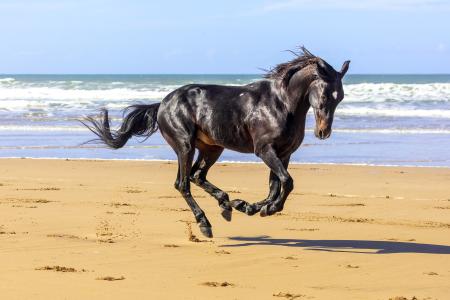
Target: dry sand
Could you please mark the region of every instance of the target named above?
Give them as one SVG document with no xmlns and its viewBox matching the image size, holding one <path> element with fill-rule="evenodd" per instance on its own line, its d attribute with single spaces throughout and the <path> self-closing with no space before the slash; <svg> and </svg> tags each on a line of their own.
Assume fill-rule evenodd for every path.
<svg viewBox="0 0 450 300">
<path fill-rule="evenodd" d="M 177 166 L 173 163 L 126 161 L 84 161 L 5 159 L 0 161 L 0 299 L 387 299 L 450 299 L 450 169 L 427 168 L 312 165 L 292 165 L 289 170 L 295 181 L 295 188 L 281 214 L 265 218 L 247 216 L 235 211 L 231 224 L 222 219 L 215 200 L 197 187 L 193 187 L 193 193 L 213 225 L 214 239 L 203 241 L 196 224 L 192 224 L 192 232 L 201 242 L 189 241 L 188 222 L 194 220 L 184 201 L 172 187 Z M 230 193 L 230 198 L 241 198 L 254 202 L 266 197 L 268 170 L 261 164 L 218 164 L 210 171 L 210 180 Z"/>
</svg>

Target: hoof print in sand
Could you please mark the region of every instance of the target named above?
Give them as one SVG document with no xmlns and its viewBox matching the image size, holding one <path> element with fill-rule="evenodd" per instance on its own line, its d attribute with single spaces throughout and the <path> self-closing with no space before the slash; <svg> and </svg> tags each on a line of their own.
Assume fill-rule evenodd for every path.
<svg viewBox="0 0 450 300">
<path fill-rule="evenodd" d="M 181 246 L 174 244 L 166 244 L 164 245 L 163 246 L 163 247 L 168 248 L 177 248 Z"/>
<path fill-rule="evenodd" d="M 211 242 L 213 241 L 203 240 L 199 239 L 194 233 L 193 235 L 192 226 L 192 222 L 183 220 L 180 220 L 180 222 L 182 222 L 186 224 L 187 230 L 188 240 L 191 242 L 199 243 L 204 242 Z"/>
<path fill-rule="evenodd" d="M 87 237 L 85 237 L 83 238 L 75 235 L 69 234 L 48 234 L 47 237 L 54 238 L 58 238 L 75 239 L 82 239 L 87 240 Z"/>
<path fill-rule="evenodd" d="M 277 294 L 273 294 L 274 297 L 287 298 L 285 299 L 291 300 L 296 299 L 301 297 L 305 297 L 305 295 L 300 294 L 284 293 L 280 292 Z"/>
<path fill-rule="evenodd" d="M 121 202 L 113 202 L 109 204 L 111 206 L 116 208 L 123 207 L 128 207 L 133 206 L 129 203 Z"/>
<path fill-rule="evenodd" d="M 295 260 L 299 259 L 293 256 L 285 256 L 287 257 L 282 257 L 283 259 L 290 260 Z"/>
<path fill-rule="evenodd" d="M 351 269 L 355 269 L 360 268 L 359 266 L 355 265 L 354 265 L 349 264 L 345 265 L 345 268 Z"/>
<path fill-rule="evenodd" d="M 389 300 L 419 300 L 418 298 L 414 296 L 412 298 L 402 297 L 404 296 L 401 296 L 397 297 L 389 298 Z"/>
<path fill-rule="evenodd" d="M 146 192 L 142 190 L 141 190 L 138 188 L 127 187 L 125 190 L 126 193 L 130 193 L 134 194 Z"/>
<path fill-rule="evenodd" d="M 55 271 L 56 272 L 69 272 L 73 273 L 78 272 L 86 272 L 89 270 L 82 269 L 78 270 L 72 267 L 56 266 L 45 266 L 43 267 L 35 268 L 35 270 L 36 270 Z"/>
<path fill-rule="evenodd" d="M 4 228 L 1 224 L 0 227 L 0 235 L 14 235 L 17 233 L 14 231 L 8 231 L 4 230 Z"/>
</svg>

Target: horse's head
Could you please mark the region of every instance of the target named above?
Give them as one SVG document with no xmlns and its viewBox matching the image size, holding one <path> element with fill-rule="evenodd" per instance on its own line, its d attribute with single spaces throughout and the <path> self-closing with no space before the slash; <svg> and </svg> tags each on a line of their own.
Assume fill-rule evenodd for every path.
<svg viewBox="0 0 450 300">
<path fill-rule="evenodd" d="M 314 111 L 316 124 L 314 132 L 316 137 L 320 139 L 326 139 L 331 135 L 333 118 L 336 107 L 341 102 L 344 97 L 344 93 L 343 89 L 342 80 L 349 67 L 350 61 L 345 61 L 340 72 L 335 71 L 331 66 L 322 59 L 318 58 L 317 63 L 317 70 L 314 79 L 311 83 L 308 91 L 309 101 Z"/>
</svg>

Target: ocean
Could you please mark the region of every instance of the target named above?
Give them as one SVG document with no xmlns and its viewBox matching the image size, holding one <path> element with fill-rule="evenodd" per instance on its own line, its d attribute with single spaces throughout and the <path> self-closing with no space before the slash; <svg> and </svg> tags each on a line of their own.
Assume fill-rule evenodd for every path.
<svg viewBox="0 0 450 300">
<path fill-rule="evenodd" d="M 120 123 L 121 109 L 131 104 L 160 102 L 171 90 L 188 83 L 210 83 L 230 85 L 240 85 L 260 80 L 260 75 L 0 75 L 0 157 L 80 159 L 125 159 L 148 160 L 173 160 L 177 157 L 158 132 L 146 141 L 135 137 L 122 149 L 112 150 L 98 144 L 82 144 L 95 136 L 77 121 L 84 116 L 97 113 L 99 108 L 110 108 L 114 126 Z M 450 75 L 347 75 L 344 82 L 345 98 L 336 110 L 332 136 L 324 141 L 316 139 L 313 134 L 314 120 L 312 114 L 308 115 L 306 136 L 303 145 L 291 156 L 291 161 L 297 163 L 315 163 L 450 167 Z M 256 156 L 226 150 L 221 157 L 220 161 L 251 162 L 260 162 Z"/>
</svg>

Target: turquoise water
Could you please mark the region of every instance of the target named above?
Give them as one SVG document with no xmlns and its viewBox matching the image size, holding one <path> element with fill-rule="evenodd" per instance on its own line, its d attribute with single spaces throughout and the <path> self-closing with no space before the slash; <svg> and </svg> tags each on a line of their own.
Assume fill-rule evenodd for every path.
<svg viewBox="0 0 450 300">
<path fill-rule="evenodd" d="M 234 85 L 244 84 L 261 79 L 259 75 L 0 75 L 0 157 L 72 158 L 135 159 L 175 159 L 175 155 L 158 133 L 142 143 L 137 139 L 133 139 L 121 150 L 112 150 L 96 145 L 79 145 L 94 137 L 76 121 L 79 117 L 97 112 L 97 108 L 106 107 L 111 110 L 114 124 L 120 123 L 121 109 L 133 103 L 150 103 L 159 101 L 172 90 L 187 83 L 212 83 Z M 301 148 L 293 155 L 292 160 L 301 163 L 337 163 L 391 165 L 437 166 L 450 167 L 450 75 L 348 75 L 344 82 L 345 98 L 336 111 L 332 137 L 322 142 L 315 138 L 312 131 L 314 122 L 312 115 L 308 117 L 306 138 Z M 220 159 L 224 161 L 260 161 L 255 156 L 226 151 Z"/>
</svg>

